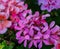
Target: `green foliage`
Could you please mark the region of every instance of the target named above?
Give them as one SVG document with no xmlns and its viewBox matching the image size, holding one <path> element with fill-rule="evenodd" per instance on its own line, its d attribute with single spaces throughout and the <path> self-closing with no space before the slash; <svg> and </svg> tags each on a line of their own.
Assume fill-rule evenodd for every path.
<svg viewBox="0 0 60 49">
<path fill-rule="evenodd" d="M 24 49 L 23 45 L 19 45 L 21 46 L 17 46 L 16 49 Z"/>
<path fill-rule="evenodd" d="M 0 49 L 13 49 L 14 45 L 13 41 L 12 43 L 11 41 L 9 45 L 8 43 L 10 42 L 7 43 L 7 41 L 4 41 L 0 43 Z"/>
</svg>

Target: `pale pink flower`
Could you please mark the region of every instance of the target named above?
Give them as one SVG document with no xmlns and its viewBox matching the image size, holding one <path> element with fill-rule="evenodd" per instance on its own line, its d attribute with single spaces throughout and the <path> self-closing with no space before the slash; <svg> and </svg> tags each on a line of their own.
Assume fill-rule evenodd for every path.
<svg viewBox="0 0 60 49">
<path fill-rule="evenodd" d="M 9 17 L 14 10 L 17 15 L 18 13 L 24 11 L 22 10 L 26 10 L 28 6 L 26 5 L 28 4 L 24 4 L 24 2 L 20 0 L 0 0 L 0 13 L 4 13 Z"/>
<path fill-rule="evenodd" d="M 10 27 L 12 22 L 6 19 L 8 18 L 3 15 L 0 15 L 0 34 L 2 34 L 6 33 L 8 27 L 9 28 Z"/>
</svg>

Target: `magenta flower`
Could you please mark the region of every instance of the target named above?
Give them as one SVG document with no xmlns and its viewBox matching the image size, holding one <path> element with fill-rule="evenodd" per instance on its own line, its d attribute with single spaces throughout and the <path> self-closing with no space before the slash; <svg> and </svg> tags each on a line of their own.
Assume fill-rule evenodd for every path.
<svg viewBox="0 0 60 49">
<path fill-rule="evenodd" d="M 16 39 L 17 39 L 19 44 L 21 44 L 22 42 L 24 42 L 24 47 L 26 47 L 27 46 L 27 41 L 30 40 L 30 37 L 28 33 L 29 31 L 28 29 L 25 29 L 24 31 L 23 30 L 16 33 Z M 23 32 L 24 32 L 24 33 Z"/>
<path fill-rule="evenodd" d="M 49 33 L 47 34 L 47 30 L 48 30 L 48 23 L 45 21 L 46 17 L 49 17 L 50 15 L 49 14 L 46 14 L 46 15 L 41 15 L 41 16 L 39 16 L 39 12 L 35 12 L 35 14 L 32 15 L 31 10 L 26 10 L 26 11 L 24 11 L 23 13 L 19 13 L 19 18 L 21 19 L 18 21 L 17 25 L 15 27 L 16 30 L 20 31 L 16 33 L 16 38 L 17 39 L 19 44 L 21 44 L 22 42 L 24 42 L 24 47 L 26 47 L 27 46 L 27 41 L 29 41 L 28 47 L 31 48 L 33 44 L 35 47 L 38 47 L 38 43 L 40 43 L 40 41 L 45 41 L 45 39 L 48 39 L 49 38 Z M 44 40 L 41 40 L 42 37 L 44 37 Z M 27 14 L 30 14 L 27 16 Z M 48 35 L 46 36 L 46 34 Z M 29 38 L 27 39 L 27 38 Z M 47 40 L 46 41 L 47 42 Z M 46 33 L 45 32 L 46 32 Z M 44 34 L 43 33 L 44 33 Z M 48 37 L 47 37 L 48 36 Z M 47 44 L 47 43 L 46 43 Z"/>
<path fill-rule="evenodd" d="M 59 0 L 38 0 L 38 4 L 41 5 L 41 10 L 47 10 L 48 12 L 51 12 L 53 9 L 57 9 L 60 8 L 60 1 Z M 42 5 L 41 4 L 42 4 Z"/>
<path fill-rule="evenodd" d="M 43 45 L 43 43 L 46 45 L 51 45 L 50 40 L 49 42 L 50 34 L 50 30 L 47 30 L 47 31 L 40 34 L 42 35 L 39 41 L 38 48 L 41 49 Z"/>
<path fill-rule="evenodd" d="M 39 49 L 42 47 L 42 43 L 43 41 L 45 45 L 56 45 L 57 42 L 60 42 L 60 35 L 59 37 L 60 32 L 60 28 L 57 24 L 54 28 L 55 22 L 53 20 L 48 27 L 49 30 L 47 30 L 47 35 L 45 31 L 45 35 L 44 33 L 42 37 L 44 37 L 40 39 L 40 41 L 39 46 L 38 44 Z M 47 37 L 47 38 L 46 39 L 46 37 Z"/>
<path fill-rule="evenodd" d="M 54 28 L 54 26 L 55 22 L 53 20 L 50 25 L 51 27 L 50 28 L 51 32 L 50 39 L 51 40 L 53 44 L 57 42 L 58 41 L 60 37 L 59 38 L 60 28 L 57 24 Z"/>
<path fill-rule="evenodd" d="M 38 34 L 32 36 L 31 35 L 31 39 L 30 42 L 28 46 L 30 48 L 34 45 L 37 49 L 38 46 L 38 42 L 39 44 L 38 40 L 39 41 L 41 37 L 40 35 L 42 34 L 39 34 L 41 32 L 38 32 Z"/>
</svg>

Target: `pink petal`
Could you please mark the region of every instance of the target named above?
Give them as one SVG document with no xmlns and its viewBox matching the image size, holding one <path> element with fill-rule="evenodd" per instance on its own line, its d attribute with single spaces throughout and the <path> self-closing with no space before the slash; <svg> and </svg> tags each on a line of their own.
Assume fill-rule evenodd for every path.
<svg viewBox="0 0 60 49">
<path fill-rule="evenodd" d="M 24 47 L 28 46 L 27 45 L 27 40 L 25 40 L 24 43 Z"/>
<path fill-rule="evenodd" d="M 17 30 L 21 30 L 21 28 L 17 26 L 14 26 L 14 29 Z"/>
<path fill-rule="evenodd" d="M 56 33 L 59 29 L 59 26 L 57 25 L 52 29 L 51 30 L 52 34 Z"/>
<path fill-rule="evenodd" d="M 0 8 L 1 10 L 5 9 L 5 6 L 2 4 L 0 4 Z"/>
<path fill-rule="evenodd" d="M 10 12 L 8 7 L 5 14 L 5 15 L 8 20 L 10 13 L 8 12 Z"/>
<path fill-rule="evenodd" d="M 60 38 L 56 35 L 52 35 L 51 37 L 57 40 Z"/>
<path fill-rule="evenodd" d="M 48 28 L 48 24 L 46 23 L 44 23 L 44 27 L 45 26 L 42 30 L 42 32 L 45 32 Z"/>
<path fill-rule="evenodd" d="M 42 15 L 42 19 L 46 19 L 46 17 L 50 17 L 50 14 L 45 14 L 47 15 Z"/>
<path fill-rule="evenodd" d="M 15 8 L 16 13 L 19 13 L 20 12 L 20 8 L 16 7 Z"/>
<path fill-rule="evenodd" d="M 30 29 L 29 34 L 31 36 L 35 35 L 34 34 L 34 30 L 32 29 Z"/>
<path fill-rule="evenodd" d="M 31 48 L 33 44 L 33 42 L 32 40 L 29 44 L 29 48 Z"/>
<path fill-rule="evenodd" d="M 50 45 L 50 44 L 49 40 L 45 40 L 43 41 L 45 45 Z"/>
<path fill-rule="evenodd" d="M 50 38 L 50 40 L 54 45 L 57 41 L 57 40 L 53 38 Z"/>
<path fill-rule="evenodd" d="M 7 29 L 8 28 L 2 28 L 4 29 L 0 30 L 0 34 L 2 34 L 6 33 Z"/>
<path fill-rule="evenodd" d="M 30 38 L 29 35 L 26 35 L 24 38 L 27 40 L 31 39 Z"/>
<path fill-rule="evenodd" d="M 42 47 L 42 41 L 41 41 L 38 46 L 39 49 L 43 48 Z"/>
<path fill-rule="evenodd" d="M 40 39 L 42 36 L 41 32 L 38 32 L 34 37 L 34 39 Z"/>
<path fill-rule="evenodd" d="M 4 29 L 2 28 L 2 24 L 0 24 L 0 30 Z"/>
<path fill-rule="evenodd" d="M 45 5 L 42 5 L 41 8 L 41 10 L 46 10 Z"/>
<path fill-rule="evenodd" d="M 25 6 L 24 10 L 27 10 L 28 6 L 26 3 L 25 5 L 24 8 Z"/>
<path fill-rule="evenodd" d="M 23 13 L 24 18 L 25 16 L 26 18 L 27 13 L 25 10 Z"/>
<path fill-rule="evenodd" d="M 30 15 L 29 16 L 28 15 L 26 19 L 29 20 L 34 16 Z"/>
<path fill-rule="evenodd" d="M 16 33 L 16 39 L 20 38 L 20 36 L 22 32 L 23 31 L 20 31 Z"/>
<path fill-rule="evenodd" d="M 52 21 L 50 24 L 50 28 L 51 28 L 55 25 L 55 21 Z"/>
<path fill-rule="evenodd" d="M 39 12 L 37 10 L 34 15 L 35 16 L 39 16 Z"/>
<path fill-rule="evenodd" d="M 3 2 L 7 2 L 9 0 L 2 0 Z"/>
<path fill-rule="evenodd" d="M 34 39 L 40 39 L 40 36 L 36 36 L 38 35 L 34 36 Z"/>
<path fill-rule="evenodd" d="M 6 27 L 10 27 L 12 23 L 13 22 L 9 21 L 8 22 Z"/>
<path fill-rule="evenodd" d="M 30 16 L 32 14 L 32 10 L 30 9 L 31 10 L 26 10 L 28 14 L 29 12 Z"/>
<path fill-rule="evenodd" d="M 37 47 L 37 41 L 34 41 L 34 46 Z"/>
<path fill-rule="evenodd" d="M 22 39 L 19 39 L 18 43 L 21 44 L 24 40 L 24 38 L 20 38 Z"/>
<path fill-rule="evenodd" d="M 18 23 L 21 28 L 24 28 L 25 26 L 24 22 L 25 24 L 25 22 L 21 20 L 18 22 Z"/>
<path fill-rule="evenodd" d="M 51 35 L 45 34 L 43 35 L 44 39 L 48 39 L 50 36 Z"/>
<path fill-rule="evenodd" d="M 40 31 L 39 27 L 34 26 L 33 28 L 38 31 Z"/>
<path fill-rule="evenodd" d="M 44 33 L 50 35 L 50 31 L 51 32 L 49 29 Z"/>
<path fill-rule="evenodd" d="M 57 35 L 60 35 L 60 32 L 58 32 Z"/>
<path fill-rule="evenodd" d="M 29 31 L 27 28 L 24 30 L 24 35 L 26 35 Z"/>
<path fill-rule="evenodd" d="M 38 36 L 41 38 L 42 37 L 42 33 L 40 32 L 38 32 L 37 35 Z"/>
</svg>

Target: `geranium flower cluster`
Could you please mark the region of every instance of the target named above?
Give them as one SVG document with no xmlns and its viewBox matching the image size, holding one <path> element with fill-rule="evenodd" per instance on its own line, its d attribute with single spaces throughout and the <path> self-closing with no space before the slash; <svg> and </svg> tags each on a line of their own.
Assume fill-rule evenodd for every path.
<svg viewBox="0 0 60 49">
<path fill-rule="evenodd" d="M 23 43 L 24 41 L 24 48 L 25 46 L 26 48 L 27 44 L 30 49 L 33 45 L 37 48 L 41 49 L 43 45 L 43 43 L 46 45 L 56 45 L 56 43 L 59 43 L 60 39 L 59 41 L 60 37 L 59 34 L 60 36 L 60 28 L 57 24 L 56 26 L 54 21 L 52 21 L 49 26 L 48 24 L 45 19 L 47 19 L 45 18 L 51 16 L 48 14 L 44 15 L 40 15 L 39 12 L 35 12 L 35 14 L 31 15 L 31 11 L 30 10 L 27 14 L 25 11 L 25 13 L 26 15 L 23 14 L 24 13 L 23 11 L 22 15 L 20 15 L 22 13 L 19 13 L 19 19 L 20 18 L 19 22 L 15 25 L 15 30 L 19 30 L 18 31 L 16 34 L 16 39 L 17 39 L 19 44 Z M 29 15 L 28 16 L 28 14 L 29 14 Z"/>
<path fill-rule="evenodd" d="M 32 15 L 32 10 L 30 9 L 28 9 L 28 5 L 27 4 L 23 4 L 25 3 L 19 0 L 0 0 L 0 34 L 2 34 L 6 32 L 8 27 L 9 28 L 11 29 L 11 28 L 15 30 L 13 31 L 18 31 L 16 34 L 16 39 L 17 39 L 19 44 L 23 43 L 25 48 L 28 44 L 28 46 L 30 49 L 33 45 L 37 48 L 41 49 L 43 45 L 43 43 L 46 45 L 52 45 L 56 46 L 51 49 L 59 49 L 60 43 L 60 27 L 57 25 L 55 25 L 55 21 L 52 21 L 50 24 L 50 25 L 47 23 L 45 19 L 48 17 L 50 17 L 50 14 L 44 14 L 46 15 L 40 14 L 39 13 L 37 10 L 34 15 L 33 13 Z"/>
<path fill-rule="evenodd" d="M 23 6 L 24 2 L 20 2 L 20 0 L 0 0 L 0 34 L 2 34 L 6 32 L 7 31 L 7 27 L 8 29 L 12 24 L 12 20 L 11 22 L 10 18 L 12 14 L 22 12 L 22 11 L 27 9 L 27 5 L 26 3 L 24 7 L 24 4 Z"/>
<path fill-rule="evenodd" d="M 28 47 L 31 48 L 34 43 L 35 48 L 36 46 L 37 48 L 37 43 L 40 43 L 40 39 L 42 39 L 43 42 L 42 36 L 43 37 L 43 32 L 44 34 L 45 36 L 46 34 L 44 32 L 48 29 L 48 25 L 46 21 L 44 19 L 49 16 L 51 15 L 48 14 L 39 16 L 39 13 L 37 11 L 34 15 L 22 16 L 21 14 L 20 19 L 17 25 L 15 25 L 15 29 L 18 30 L 19 30 L 16 34 L 16 39 L 19 41 L 17 42 L 21 44 L 24 40 L 24 47 L 28 46 L 27 45 L 28 40 L 30 42 Z M 39 47 L 40 49 L 40 44 Z M 48 32 L 48 34 L 49 34 L 49 33 Z"/>
<path fill-rule="evenodd" d="M 60 1 L 59 0 L 38 0 L 38 4 L 41 5 L 41 10 L 47 10 L 48 12 L 51 12 L 53 9 L 57 9 L 60 8 Z M 42 4 L 42 5 L 41 4 Z"/>
</svg>

